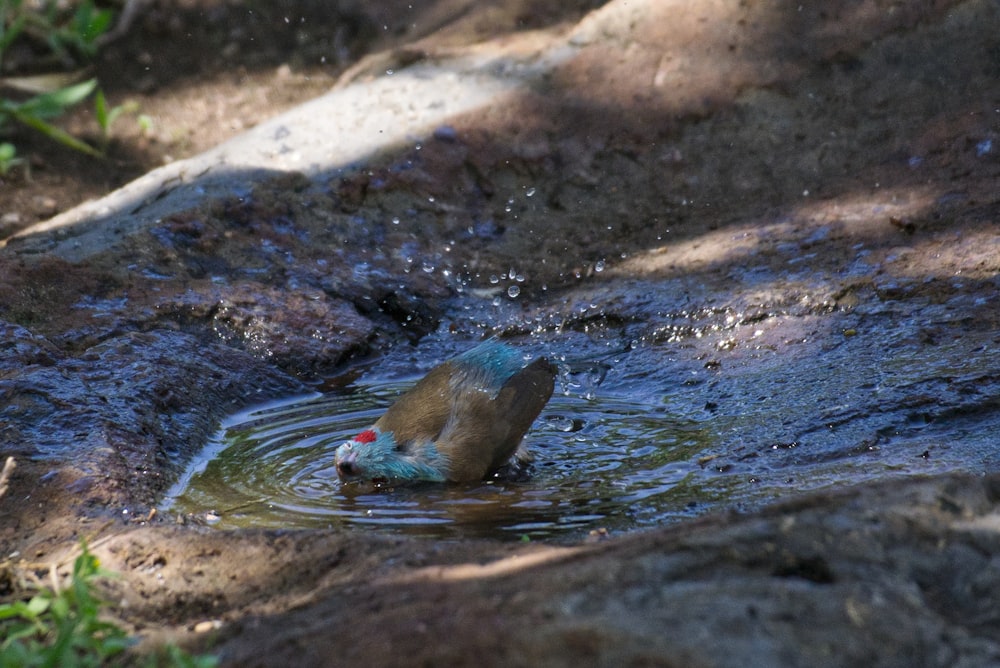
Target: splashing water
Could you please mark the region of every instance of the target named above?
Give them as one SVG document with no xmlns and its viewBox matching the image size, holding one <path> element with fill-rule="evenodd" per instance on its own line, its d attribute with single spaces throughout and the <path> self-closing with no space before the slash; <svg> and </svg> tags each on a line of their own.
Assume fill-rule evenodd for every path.
<svg viewBox="0 0 1000 668">
<path fill-rule="evenodd" d="M 554 396 L 525 439 L 534 457 L 528 475 L 501 474 L 479 483 L 459 485 L 420 484 L 390 487 L 341 483 L 333 465 L 335 448 L 375 420 L 406 386 L 394 382 L 365 386 L 354 393 L 305 397 L 261 406 L 232 416 L 168 495 L 164 507 L 175 513 L 209 514 L 222 527 L 298 527 L 365 526 L 400 532 L 439 536 L 577 537 L 599 528 L 625 530 L 656 523 L 673 516 L 692 516 L 692 486 L 703 472 L 697 461 L 708 436 L 696 424 L 679 422 L 665 413 L 662 405 L 644 405 L 627 398 L 603 397 L 597 400 L 561 395 Z"/>
<path fill-rule="evenodd" d="M 787 496 L 891 477 L 961 471 L 997 471 L 996 434 L 1000 428 L 994 330 L 965 318 L 961 336 L 935 341 L 930 359 L 926 343 L 895 323 L 880 328 L 868 320 L 864 332 L 845 337 L 835 346 L 809 345 L 808 339 L 794 338 L 798 320 L 774 317 L 765 324 L 726 309 L 658 310 L 658 325 L 636 333 L 626 321 L 602 321 L 591 300 L 568 303 L 564 311 L 579 315 L 578 333 L 563 327 L 555 338 L 540 333 L 554 323 L 516 308 L 491 310 L 487 299 L 463 300 L 460 323 L 499 322 L 540 330 L 531 351 L 545 355 L 561 368 L 557 391 L 527 435 L 526 443 L 536 458 L 526 475 L 503 475 L 470 485 L 424 484 L 389 487 L 340 483 L 333 466 L 334 449 L 369 425 L 417 378 L 468 346 L 448 333 L 448 326 L 422 340 L 419 349 L 396 345 L 378 360 L 378 372 L 350 391 L 272 403 L 231 417 L 166 499 L 164 509 L 212 519 L 221 527 L 350 527 L 442 537 L 527 537 L 574 541 L 594 530 L 625 531 L 659 525 L 711 511 L 748 510 Z M 929 319 L 947 323 L 952 304 L 929 307 Z M 857 326 L 858 313 L 840 315 L 840 329 Z M 592 321 L 606 332 L 590 332 Z"/>
</svg>

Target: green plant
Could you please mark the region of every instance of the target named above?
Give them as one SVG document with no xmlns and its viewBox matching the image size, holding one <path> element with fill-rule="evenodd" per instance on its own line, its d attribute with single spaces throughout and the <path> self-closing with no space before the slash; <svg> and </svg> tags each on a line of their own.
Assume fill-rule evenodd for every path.
<svg viewBox="0 0 1000 668">
<path fill-rule="evenodd" d="M 102 90 L 98 89 L 95 95 L 94 107 L 95 109 L 95 117 L 101 130 L 102 136 L 102 144 L 105 148 L 109 140 L 111 128 L 115 122 L 123 113 L 134 114 L 138 114 L 139 104 L 134 101 L 128 101 L 122 104 L 109 108 L 105 97 Z"/>
<path fill-rule="evenodd" d="M 68 147 L 93 156 L 101 156 L 100 152 L 60 128 L 49 123 L 48 119 L 63 114 L 65 110 L 86 98 L 97 86 L 96 80 L 92 79 L 87 81 L 60 89 L 50 93 L 41 94 L 22 102 L 16 102 L 6 99 L 0 99 L 0 129 L 7 118 L 13 119 Z"/>
<path fill-rule="evenodd" d="M 96 52 L 100 36 L 109 29 L 113 15 L 110 10 L 96 8 L 92 0 L 77 1 L 75 10 L 68 16 L 64 10 L 65 4 L 54 0 L 45 0 L 41 3 L 26 3 L 22 0 L 0 0 L 0 75 L 4 72 L 3 65 L 6 54 L 19 40 L 43 44 L 48 48 L 51 57 L 64 66 L 76 65 L 75 56 L 90 59 Z M 0 131 L 7 121 L 16 121 L 70 148 L 94 156 L 101 156 L 99 151 L 49 122 L 89 96 L 97 87 L 96 79 L 68 85 L 61 81 L 66 77 L 0 77 L 0 86 L 40 93 L 26 100 L 20 101 L 7 97 L 0 97 Z M 104 102 L 104 118 L 99 120 L 105 135 L 112 120 Z M 5 166 L 9 168 L 13 165 L 9 159 Z M 37 86 L 43 86 L 45 90 L 39 91 Z M 0 162 L 0 171 L 4 163 Z"/>
<path fill-rule="evenodd" d="M 218 664 L 218 658 L 211 655 L 197 655 L 193 656 L 185 652 L 175 645 L 166 645 L 157 655 L 149 657 L 145 664 L 145 668 L 158 668 L 162 667 L 177 668 L 216 668 Z"/>
<path fill-rule="evenodd" d="M 76 9 L 68 17 L 64 10 L 66 4 L 53 0 L 46 0 L 41 3 L 26 3 L 22 0 L 0 0 L 0 65 L 4 52 L 21 36 L 33 38 L 47 45 L 52 55 L 64 63 L 71 64 L 75 62 L 74 55 L 90 58 L 96 53 L 99 38 L 110 28 L 114 13 L 107 9 L 97 9 L 92 0 L 86 0 L 76 3 Z"/>
<path fill-rule="evenodd" d="M 5 175 L 14 167 L 24 163 L 23 159 L 17 157 L 16 147 L 12 144 L 8 142 L 0 142 L 0 176 Z"/>
<path fill-rule="evenodd" d="M 52 31 L 49 36 L 49 42 L 53 52 L 65 52 L 69 49 L 75 50 L 89 59 L 96 54 L 99 38 L 110 28 L 113 17 L 113 11 L 106 9 L 97 9 L 91 0 L 87 0 L 79 5 L 70 20 L 60 29 Z M 49 8 L 50 14 L 49 25 L 56 25 L 55 12 L 60 3 L 49 1 Z"/>
<path fill-rule="evenodd" d="M 75 559 L 67 587 L 60 586 L 57 577 L 53 575 L 53 588 L 42 588 L 29 599 L 0 605 L 0 668 L 22 668 L 45 667 L 60 668 L 102 666 L 113 658 L 124 658 L 123 653 L 133 642 L 122 628 L 112 622 L 100 619 L 101 610 L 109 605 L 95 590 L 95 581 L 101 578 L 116 577 L 114 573 L 102 569 L 96 556 L 90 553 L 85 541 L 81 540 L 81 554 Z M 192 656 L 174 645 L 166 645 L 161 651 L 146 658 L 144 665 L 149 667 L 166 666 L 174 668 L 214 668 L 219 662 L 211 655 Z"/>
<path fill-rule="evenodd" d="M 28 15 L 22 11 L 22 0 L 0 0 L 0 65 L 2 65 L 4 53 L 14 42 L 24 29 L 28 19 Z"/>
<path fill-rule="evenodd" d="M 82 541 L 82 553 L 74 562 L 69 585 L 59 590 L 43 589 L 29 600 L 0 605 L 0 638 L 0 665 L 4 668 L 42 666 L 99 666 L 107 659 L 120 653 L 128 646 L 129 640 L 124 630 L 112 623 L 99 618 L 100 609 L 105 602 L 94 591 L 94 579 L 112 575 L 101 569 L 97 559 Z"/>
</svg>

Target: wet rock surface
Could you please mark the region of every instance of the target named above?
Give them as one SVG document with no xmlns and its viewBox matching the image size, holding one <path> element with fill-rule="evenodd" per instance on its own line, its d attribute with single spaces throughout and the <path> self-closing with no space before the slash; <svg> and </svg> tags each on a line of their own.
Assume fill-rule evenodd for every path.
<svg viewBox="0 0 1000 668">
<path fill-rule="evenodd" d="M 48 341 L 16 325 L 3 323 L 0 333 L 7 370 L 0 379 L 0 391 L 4 404 L 3 436 L 6 454 L 36 462 L 47 462 L 53 471 L 75 478 L 66 491 L 92 510 L 147 511 L 179 472 L 180 464 L 197 452 L 225 413 L 266 397 L 303 390 L 301 383 L 248 355 L 219 344 L 204 344 L 180 332 L 162 331 L 126 334 L 108 339 L 77 356 L 65 354 Z"/>
<path fill-rule="evenodd" d="M 580 18 L 581 7 L 489 41 L 473 28 L 493 11 L 534 15 L 527 2 L 469 11 L 412 44 L 360 62 L 340 87 L 303 116 L 292 112 L 219 150 L 150 175 L 116 195 L 20 233 L 0 251 L 1 452 L 20 462 L 0 507 L 1 554 L 57 561 L 85 534 L 108 565 L 122 572 L 123 619 L 154 638 L 173 632 L 217 650 L 230 665 L 385 663 L 746 665 L 987 665 L 1000 661 L 997 633 L 997 452 L 1000 235 L 996 186 L 1000 172 L 996 3 L 736 3 L 611 2 Z M 699 461 L 737 491 L 709 517 L 577 547 L 520 546 L 475 540 L 445 543 L 332 531 L 218 532 L 159 524 L 147 511 L 222 418 L 241 405 L 321 386 L 368 352 L 485 332 L 532 336 L 537 344 L 622 353 L 599 389 L 664 402 L 673 416 L 708 425 L 716 446 Z M 332 128 L 360 127 L 342 151 L 317 109 L 349 99 Z M 223 622 L 215 641 L 185 633 L 207 619 Z M 385 143 L 379 118 L 398 119 Z M 433 105 L 465 93 L 466 106 Z"/>
<path fill-rule="evenodd" d="M 743 666 L 749 658 L 766 665 L 988 665 L 1000 660 L 1000 638 L 996 631 L 996 596 L 1000 582 L 995 569 L 997 504 L 995 479 L 943 479 L 906 485 L 884 484 L 834 496 L 777 506 L 753 517 L 717 518 L 590 546 L 521 553 L 487 563 L 424 566 L 427 555 L 417 554 L 402 568 L 368 570 L 365 583 L 337 581 L 302 608 L 275 618 L 250 617 L 237 624 L 238 637 L 221 643 L 223 656 L 234 664 L 268 665 L 266 657 L 296 652 L 304 664 L 480 662 L 486 665 L 630 665 L 634 664 Z"/>
</svg>

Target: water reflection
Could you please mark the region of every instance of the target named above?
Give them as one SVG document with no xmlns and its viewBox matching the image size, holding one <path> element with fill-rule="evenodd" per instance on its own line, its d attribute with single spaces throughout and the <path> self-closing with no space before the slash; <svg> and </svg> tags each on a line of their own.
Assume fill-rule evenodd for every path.
<svg viewBox="0 0 1000 668">
<path fill-rule="evenodd" d="M 526 438 L 535 459 L 526 473 L 504 472 L 487 481 L 463 485 L 420 484 L 390 487 L 340 483 L 333 465 L 334 450 L 341 443 L 372 423 L 408 384 L 384 383 L 360 387 L 354 392 L 305 397 L 258 407 L 231 417 L 166 498 L 165 507 L 174 513 L 213 514 L 221 527 L 321 527 L 355 525 L 404 533 L 441 536 L 578 537 L 594 529 L 626 530 L 693 514 L 692 502 L 706 499 L 694 477 L 706 475 L 698 461 L 709 437 L 702 427 L 668 414 L 662 404 L 645 404 L 631 398 L 555 395 Z"/>
<path fill-rule="evenodd" d="M 232 417 L 166 500 L 172 511 L 201 515 L 214 510 L 221 527 L 349 527 L 447 537 L 522 537 L 576 540 L 595 528 L 622 531 L 653 526 L 713 510 L 750 510 L 778 499 L 895 476 L 997 470 L 998 389 L 993 328 L 962 326 L 961 334 L 929 344 L 898 323 L 882 329 L 869 322 L 860 333 L 821 347 L 799 343 L 803 319 L 777 319 L 770 330 L 750 321 L 751 337 L 705 320 L 728 320 L 729 312 L 700 310 L 660 320 L 679 323 L 668 345 L 661 345 L 659 327 L 648 336 L 625 331 L 604 337 L 562 330 L 556 342 L 536 341 L 531 352 L 548 356 L 560 369 L 556 393 L 529 433 L 526 441 L 537 457 L 526 476 L 512 475 L 468 485 L 421 485 L 381 488 L 340 484 L 332 465 L 335 447 L 372 423 L 401 392 L 436 363 L 461 351 L 462 342 L 445 333 L 424 337 L 419 347 L 395 346 L 362 374 L 366 383 L 343 387 L 358 369 L 329 385 L 331 392 L 260 407 Z M 838 331 L 858 327 L 860 307 L 833 327 Z M 945 323 L 952 305 L 931 306 L 924 311 Z"/>
</svg>

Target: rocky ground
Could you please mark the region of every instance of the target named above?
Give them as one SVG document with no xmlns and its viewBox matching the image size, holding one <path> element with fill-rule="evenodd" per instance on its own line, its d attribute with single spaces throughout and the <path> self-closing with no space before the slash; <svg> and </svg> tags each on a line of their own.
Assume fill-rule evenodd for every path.
<svg viewBox="0 0 1000 668">
<path fill-rule="evenodd" d="M 790 3 L 707 1 L 575 3 L 556 12 L 535 2 L 431 2 L 409 6 L 303 4 L 288 21 L 243 3 L 154 5 L 136 33 L 113 45 L 122 90 L 136 90 L 165 133 L 122 138 L 117 175 L 101 180 L 93 167 L 40 154 L 33 182 L 11 182 L 1 267 L 0 452 L 19 464 L 0 505 L 1 574 L 66 562 L 81 535 L 122 579 L 112 585 L 123 621 L 153 642 L 170 637 L 219 653 L 226 665 L 434 664 L 881 665 L 988 665 L 1000 662 L 997 467 L 999 227 L 1000 8 L 988 1 Z M 709 460 L 726 474 L 774 452 L 779 502 L 753 513 L 720 512 L 659 529 L 571 546 L 419 540 L 341 531 L 217 531 L 173 524 L 150 510 L 224 415 L 254 401 L 344 382 L 369 355 L 443 331 L 473 338 L 485 330 L 587 342 L 621 337 L 652 372 L 617 382 L 669 387 L 673 400 L 704 412 L 722 438 Z M 94 197 L 165 160 L 176 159 L 102 200 L 39 222 L 74 196 L 50 184 L 76 183 L 77 193 Z M 277 111 L 320 97 L 213 150 L 198 152 Z M 235 65 L 203 68 L 209 43 Z M 829 484 L 845 461 L 859 486 Z M 846 445 L 832 454 L 820 446 L 832 433 Z M 55 199 L 43 212 L 31 208 L 41 195 Z M 16 595 L 8 575 L 0 594 Z"/>
</svg>

